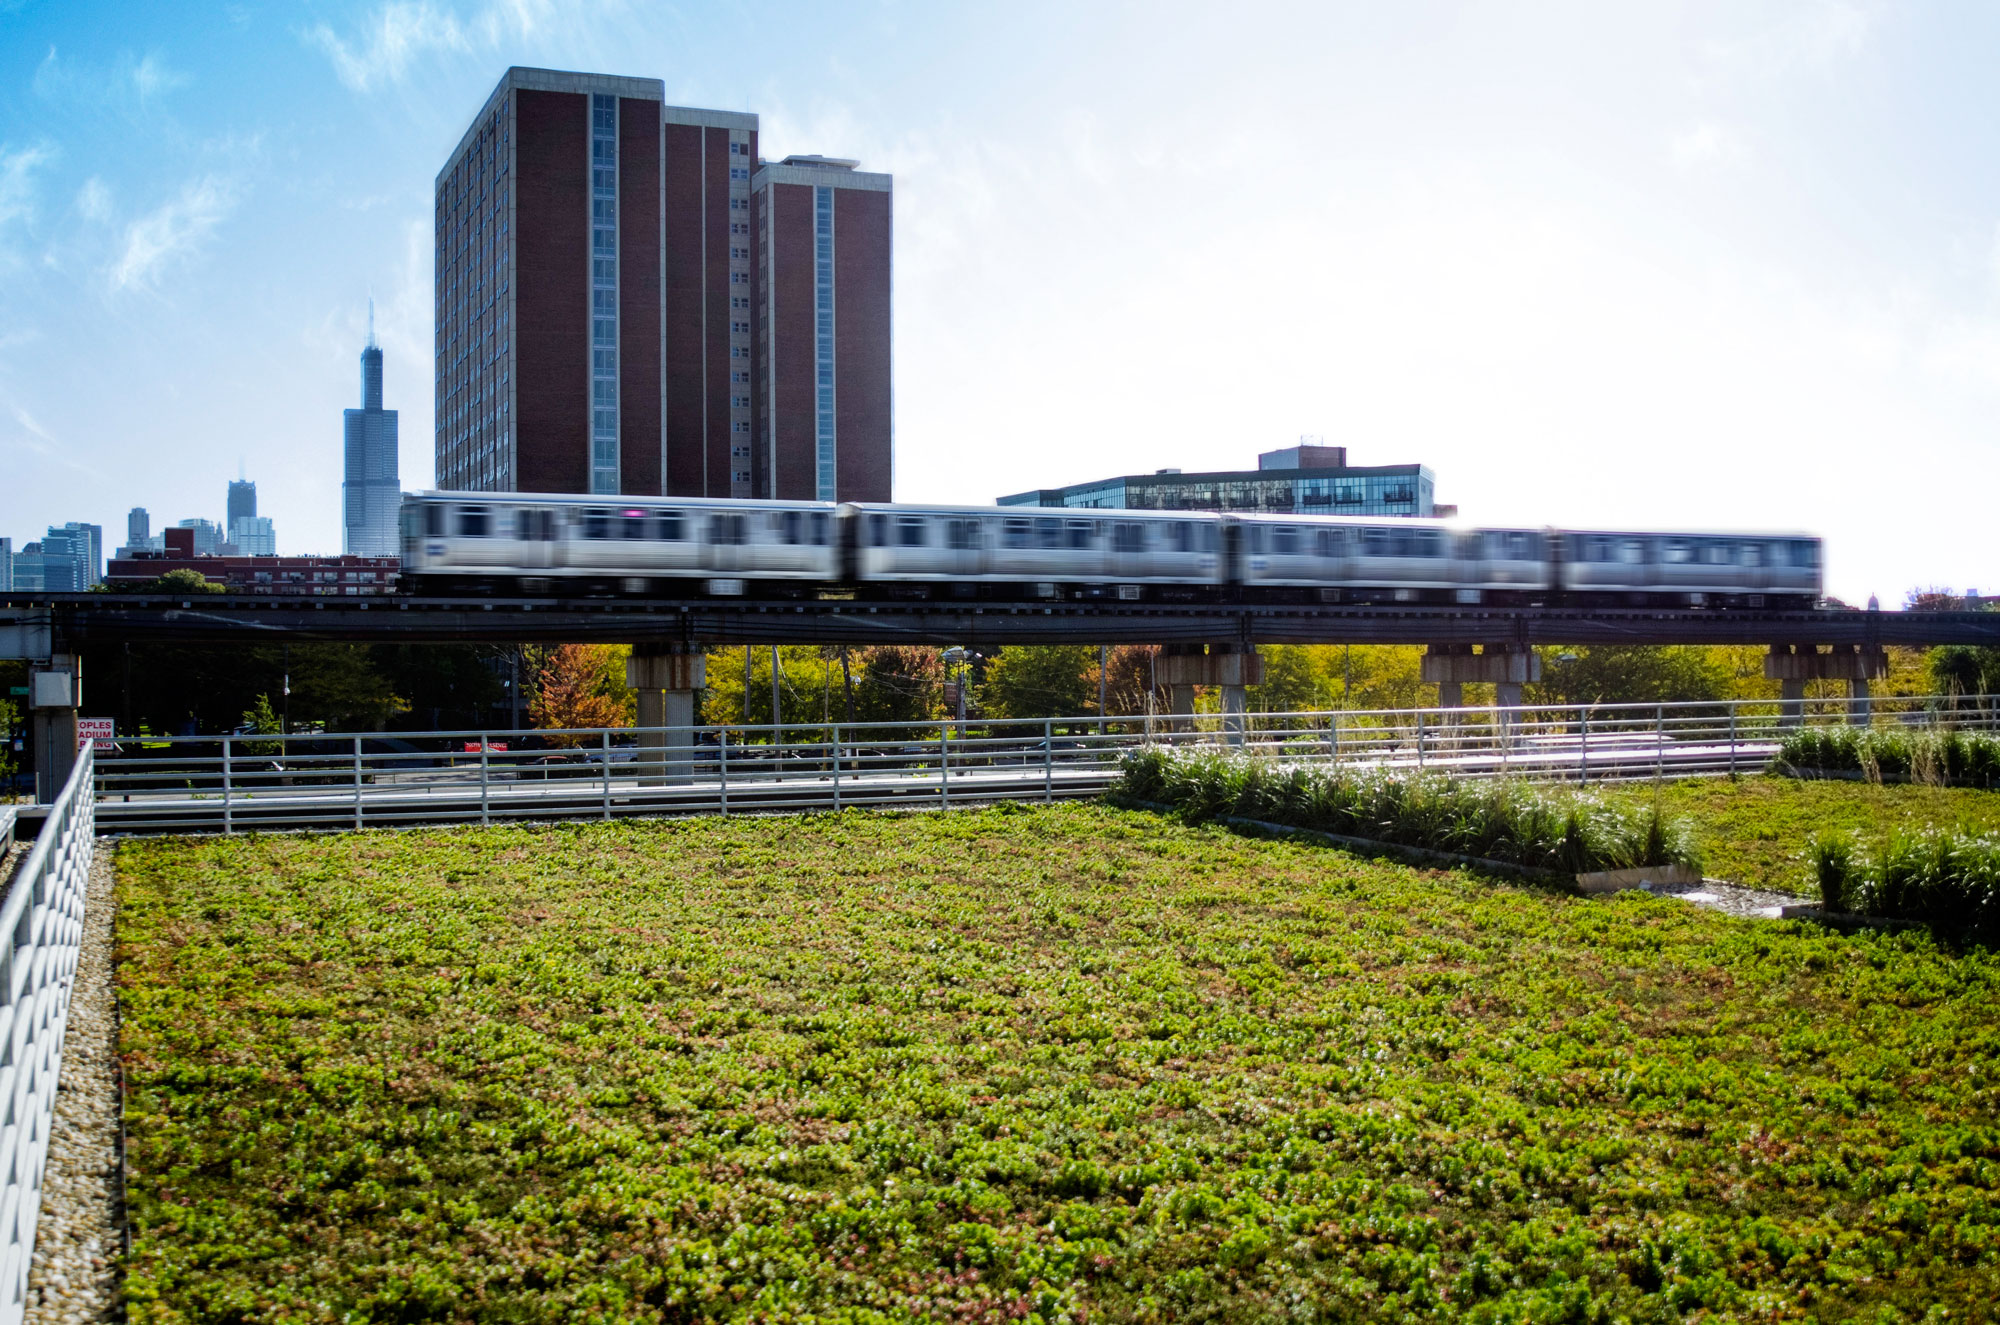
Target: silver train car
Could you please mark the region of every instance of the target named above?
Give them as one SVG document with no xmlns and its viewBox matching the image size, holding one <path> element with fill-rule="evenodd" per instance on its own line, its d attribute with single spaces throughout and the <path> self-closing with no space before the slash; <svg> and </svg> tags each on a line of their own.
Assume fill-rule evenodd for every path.
<svg viewBox="0 0 2000 1325">
<path fill-rule="evenodd" d="M 1741 607 L 1811 606 L 1821 592 L 1821 541 L 1799 534 L 1470 528 L 1440 520 L 1108 510 L 434 492 L 406 496 L 402 512 L 402 584 L 406 592 L 797 598 L 828 592 L 889 599 L 1204 601 Z"/>
</svg>

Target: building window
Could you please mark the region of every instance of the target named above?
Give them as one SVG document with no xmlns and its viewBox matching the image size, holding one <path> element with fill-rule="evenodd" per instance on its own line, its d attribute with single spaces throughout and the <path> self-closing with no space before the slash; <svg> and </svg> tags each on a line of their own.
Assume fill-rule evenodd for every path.
<svg viewBox="0 0 2000 1325">
<path fill-rule="evenodd" d="M 837 451 L 835 400 L 834 281 L 833 189 L 816 186 L 814 201 L 815 421 L 816 498 L 823 501 L 835 500 Z"/>
</svg>

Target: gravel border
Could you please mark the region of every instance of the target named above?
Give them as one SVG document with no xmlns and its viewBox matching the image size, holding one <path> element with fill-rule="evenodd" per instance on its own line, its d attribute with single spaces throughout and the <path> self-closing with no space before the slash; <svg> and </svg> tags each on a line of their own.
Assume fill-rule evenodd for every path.
<svg viewBox="0 0 2000 1325">
<path fill-rule="evenodd" d="M 68 1016 L 36 1241 L 30 1269 L 25 1319 L 30 1325 L 120 1320 L 119 1263 L 124 1249 L 120 1144 L 122 1097 L 117 1055 L 117 1013 L 113 971 L 114 841 L 99 837 L 89 878 L 79 964 Z"/>
<path fill-rule="evenodd" d="M 1781 919 L 1783 908 L 1811 901 L 1796 895 L 1751 889 L 1714 878 L 1704 878 L 1699 884 L 1645 884 L 1642 890 L 1659 896 L 1676 898 L 1697 906 L 1748 919 Z"/>
</svg>

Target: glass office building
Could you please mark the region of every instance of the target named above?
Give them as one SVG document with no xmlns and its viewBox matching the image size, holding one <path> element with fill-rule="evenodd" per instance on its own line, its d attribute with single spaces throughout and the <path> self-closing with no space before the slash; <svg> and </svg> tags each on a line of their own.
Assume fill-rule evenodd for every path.
<svg viewBox="0 0 2000 1325">
<path fill-rule="evenodd" d="M 1107 509 L 1226 511 L 1287 514 L 1426 517 L 1456 515 L 1456 506 L 1439 506 L 1434 499 L 1434 475 L 1425 465 L 1348 466 L 1345 447 L 1299 446 L 1261 454 L 1258 469 L 1251 471 L 1188 473 L 1166 470 L 1012 494 L 998 499 L 999 505 Z"/>
</svg>

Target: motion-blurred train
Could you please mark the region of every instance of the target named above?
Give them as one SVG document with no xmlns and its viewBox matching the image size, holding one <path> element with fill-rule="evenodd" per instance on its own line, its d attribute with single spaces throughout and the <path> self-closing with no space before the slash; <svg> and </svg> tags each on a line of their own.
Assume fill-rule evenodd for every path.
<svg viewBox="0 0 2000 1325">
<path fill-rule="evenodd" d="M 402 508 L 402 590 L 407 593 L 802 598 L 830 591 L 859 598 L 1051 601 L 1636 605 L 1718 608 L 1812 607 L 1821 592 L 1821 540 L 1799 534 L 1471 528 L 1439 520 L 1061 508 L 977 507 L 435 492 L 405 496 Z"/>
</svg>

